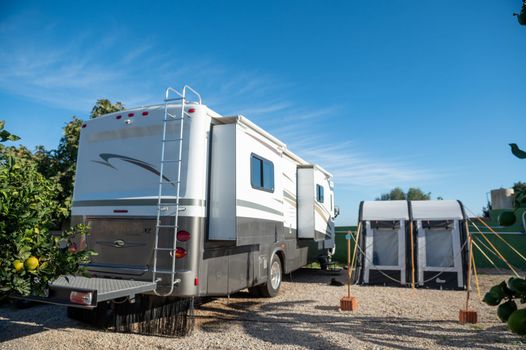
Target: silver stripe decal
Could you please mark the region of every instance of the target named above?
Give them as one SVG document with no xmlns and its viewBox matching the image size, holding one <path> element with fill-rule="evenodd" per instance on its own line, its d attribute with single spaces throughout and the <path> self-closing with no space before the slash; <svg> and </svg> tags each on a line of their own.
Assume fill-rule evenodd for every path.
<svg viewBox="0 0 526 350">
<path fill-rule="evenodd" d="M 296 201 L 296 197 L 291 193 L 285 190 L 284 189 L 283 194 L 284 197 L 289 199 L 295 202 Z"/>
<path fill-rule="evenodd" d="M 244 200 L 239 200 L 240 199 L 236 200 L 236 205 L 248 208 L 255 209 L 267 212 L 273 214 L 283 216 L 283 213 L 279 211 L 269 207 L 252 202 Z"/>
<path fill-rule="evenodd" d="M 157 205 L 158 201 L 155 197 L 151 199 L 122 199 L 114 200 L 116 199 L 108 200 L 81 200 L 73 202 L 73 207 L 80 207 L 103 206 L 140 206 Z M 205 206 L 206 202 L 205 200 L 188 198 L 181 198 L 178 203 L 183 206 Z M 173 198 L 162 199 L 161 205 L 175 205 L 177 199 Z"/>
<path fill-rule="evenodd" d="M 296 201 L 294 201 L 288 198 L 287 199 L 286 197 L 284 202 L 286 202 L 291 206 L 295 208 L 297 207 Z"/>
</svg>

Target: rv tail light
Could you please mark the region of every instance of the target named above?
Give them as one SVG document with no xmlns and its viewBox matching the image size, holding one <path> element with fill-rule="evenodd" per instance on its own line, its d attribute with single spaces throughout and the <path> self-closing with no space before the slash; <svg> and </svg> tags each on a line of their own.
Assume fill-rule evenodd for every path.
<svg viewBox="0 0 526 350">
<path fill-rule="evenodd" d="M 148 116 L 149 112 L 145 111 L 143 113 L 142 111 L 142 116 Z"/>
<path fill-rule="evenodd" d="M 185 257 L 188 254 L 186 250 L 182 248 L 178 247 L 177 247 L 175 251 L 175 253 L 176 259 L 180 259 Z M 173 256 L 173 252 L 174 251 L 170 252 L 170 255 Z"/>
<path fill-rule="evenodd" d="M 86 305 L 90 305 L 92 304 L 93 296 L 92 292 L 82 292 L 72 291 L 70 294 L 70 302 L 75 304 Z"/>
<path fill-rule="evenodd" d="M 188 111 L 188 113 L 193 113 L 197 110 L 194 108 L 189 108 Z"/>
<path fill-rule="evenodd" d="M 197 286 L 199 285 L 199 280 L 197 276 L 194 280 L 194 285 Z"/>
<path fill-rule="evenodd" d="M 129 112 L 128 117 L 134 117 L 134 113 L 130 113 Z"/>
<path fill-rule="evenodd" d="M 68 249 L 68 251 L 72 253 L 76 253 L 78 250 L 77 244 L 74 242 L 72 242 Z"/>
<path fill-rule="evenodd" d="M 85 128 L 87 125 L 88 124 L 84 124 L 83 123 L 82 128 Z"/>
<path fill-rule="evenodd" d="M 184 230 L 182 230 L 177 232 L 177 240 L 181 242 L 185 242 L 189 240 L 191 238 L 191 234 L 188 232 Z"/>
<path fill-rule="evenodd" d="M 117 115 L 116 118 L 118 120 L 122 118 L 122 115 Z"/>
</svg>

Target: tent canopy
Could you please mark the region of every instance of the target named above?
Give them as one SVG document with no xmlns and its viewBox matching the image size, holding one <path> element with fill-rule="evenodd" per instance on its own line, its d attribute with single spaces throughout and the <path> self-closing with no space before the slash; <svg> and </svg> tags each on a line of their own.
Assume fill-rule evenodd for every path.
<svg viewBox="0 0 526 350">
<path fill-rule="evenodd" d="M 412 217 L 415 220 L 463 220 L 464 216 L 459 202 L 454 200 L 431 200 L 427 201 L 411 201 Z"/>
<path fill-rule="evenodd" d="M 361 216 L 360 220 L 367 221 L 382 221 L 405 220 L 409 220 L 408 202 L 404 200 L 393 200 L 391 201 L 364 201 L 363 203 Z"/>
</svg>

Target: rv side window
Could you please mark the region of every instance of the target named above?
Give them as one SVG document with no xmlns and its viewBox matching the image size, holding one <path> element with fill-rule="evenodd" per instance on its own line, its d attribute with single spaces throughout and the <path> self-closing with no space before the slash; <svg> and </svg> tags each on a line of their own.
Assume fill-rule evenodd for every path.
<svg viewBox="0 0 526 350">
<path fill-rule="evenodd" d="M 273 192 L 274 190 L 274 167 L 273 163 L 267 160 L 256 155 L 252 154 L 251 157 L 251 184 L 253 188 L 266 191 Z"/>
<path fill-rule="evenodd" d="M 316 200 L 320 203 L 324 203 L 324 187 L 318 184 L 317 183 L 316 188 L 317 197 Z"/>
</svg>

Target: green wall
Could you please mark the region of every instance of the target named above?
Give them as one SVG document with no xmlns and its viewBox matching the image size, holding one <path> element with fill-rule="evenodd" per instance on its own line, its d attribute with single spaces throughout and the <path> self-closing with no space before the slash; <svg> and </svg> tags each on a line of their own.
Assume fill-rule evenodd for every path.
<svg viewBox="0 0 526 350">
<path fill-rule="evenodd" d="M 484 235 L 501 253 L 509 262 L 513 266 L 522 269 L 526 269 L 526 262 L 520 257 L 500 239 L 495 235 L 491 233 L 485 233 Z M 347 263 L 347 246 L 345 236 L 350 229 L 355 235 L 356 226 L 340 226 L 336 228 L 336 235 L 335 239 L 336 249 L 333 259 L 338 262 Z M 507 242 L 524 256 L 526 257 L 526 234 L 502 234 L 499 236 Z M 489 244 L 480 233 L 473 233 L 473 229 L 470 229 L 473 235 L 473 240 L 498 267 L 506 267 L 505 263 L 493 253 L 489 251 L 484 245 L 490 248 Z M 474 248 L 475 263 L 478 268 L 491 268 L 493 266 L 475 246 Z M 354 248 L 354 241 L 351 239 L 351 253 Z"/>
</svg>

